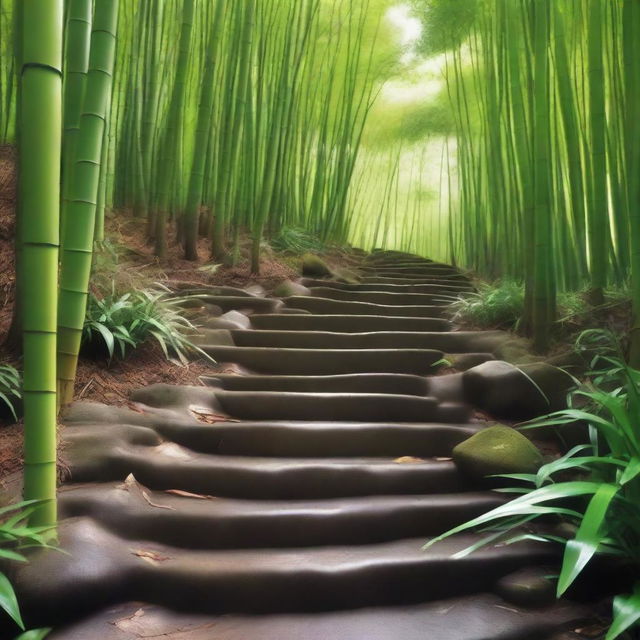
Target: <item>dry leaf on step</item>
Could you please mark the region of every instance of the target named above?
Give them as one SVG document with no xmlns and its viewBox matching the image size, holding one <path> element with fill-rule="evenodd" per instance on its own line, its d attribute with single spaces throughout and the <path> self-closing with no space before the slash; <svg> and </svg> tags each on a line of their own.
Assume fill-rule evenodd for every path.
<svg viewBox="0 0 640 640">
<path fill-rule="evenodd" d="M 138 549 L 136 550 L 131 550 L 132 554 L 154 565 L 158 564 L 165 561 L 170 560 L 170 556 L 165 556 L 155 551 L 142 549 Z"/>
<path fill-rule="evenodd" d="M 204 500 L 210 500 L 215 499 L 215 496 L 205 495 L 193 493 L 187 491 L 176 489 L 172 489 L 170 490 L 166 490 L 165 493 L 188 498 Z"/>
<path fill-rule="evenodd" d="M 147 412 L 144 409 L 142 404 L 133 402 L 127 402 L 126 406 L 131 410 L 137 413 L 144 414 Z"/>
<path fill-rule="evenodd" d="M 199 422 L 210 424 L 214 424 L 222 422 L 239 422 L 239 420 L 231 418 L 226 415 L 214 413 L 209 409 L 205 407 L 190 406 L 190 411 Z"/>
<path fill-rule="evenodd" d="M 142 495 L 148 504 L 153 507 L 158 508 L 170 510 L 177 510 L 173 507 L 168 505 L 164 505 L 156 503 L 153 502 L 149 496 L 145 491 L 142 491 Z"/>
<path fill-rule="evenodd" d="M 414 464 L 421 463 L 425 462 L 425 460 L 420 458 L 409 456 L 403 456 L 405 457 L 400 457 L 394 460 L 395 463 L 400 464 Z"/>
</svg>

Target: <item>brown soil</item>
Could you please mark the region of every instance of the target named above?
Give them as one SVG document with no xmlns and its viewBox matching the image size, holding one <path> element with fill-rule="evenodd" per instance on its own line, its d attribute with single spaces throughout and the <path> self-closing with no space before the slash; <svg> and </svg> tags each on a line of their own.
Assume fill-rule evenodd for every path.
<svg viewBox="0 0 640 640">
<path fill-rule="evenodd" d="M 183 260 L 181 246 L 176 242 L 170 242 L 168 259 L 161 264 L 153 253 L 153 245 L 147 241 L 145 220 L 133 218 L 128 210 L 106 216 L 105 229 L 106 242 L 102 250 L 96 253 L 92 286 L 94 293 L 110 293 L 113 288 L 120 292 L 147 287 L 167 280 L 240 287 L 256 284 L 271 292 L 283 279 L 298 277 L 300 260 L 294 257 L 278 255 L 266 247 L 262 255 L 260 276 L 250 273 L 248 257 L 251 240 L 246 236 L 242 241 L 242 258 L 236 266 L 215 265 L 209 258 L 207 239 L 200 240 L 198 262 Z M 114 361 L 109 367 L 107 362 L 80 358 L 76 384 L 76 399 L 114 404 L 126 404 L 130 390 L 158 383 L 200 385 L 199 377 L 212 370 L 203 360 L 183 367 L 167 361 L 157 343 L 150 342 L 133 352 L 125 361 Z M 7 337 L 12 317 L 15 289 L 14 252 L 16 188 L 16 155 L 13 146 L 3 145 L 0 149 L 0 363 L 19 365 L 18 346 Z M 22 425 L 0 420 L 0 482 L 22 468 Z"/>
</svg>

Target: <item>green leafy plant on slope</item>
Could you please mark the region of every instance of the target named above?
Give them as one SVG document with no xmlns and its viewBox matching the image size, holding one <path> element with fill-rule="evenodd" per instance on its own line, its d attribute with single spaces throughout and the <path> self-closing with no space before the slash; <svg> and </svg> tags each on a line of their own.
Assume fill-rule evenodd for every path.
<svg viewBox="0 0 640 640">
<path fill-rule="evenodd" d="M 492 283 L 480 283 L 476 291 L 460 295 L 450 306 L 454 321 L 481 328 L 496 328 L 517 330 L 524 313 L 525 303 L 524 285 L 512 280 L 503 280 Z M 611 309 L 630 299 L 628 288 L 618 287 L 605 290 L 605 304 L 594 306 L 587 302 L 587 290 L 568 292 L 560 292 L 557 297 L 558 315 L 557 323 L 569 326 L 571 323 L 579 325 L 593 324 L 593 313 Z"/>
<path fill-rule="evenodd" d="M 524 310 L 524 289 L 521 285 L 513 281 L 506 280 L 494 284 L 480 283 L 477 291 L 462 295 L 451 304 L 450 308 L 454 315 L 453 320 L 476 326 L 511 329 L 516 328 Z"/>
<path fill-rule="evenodd" d="M 320 252 L 326 249 L 325 244 L 318 238 L 304 229 L 295 227 L 283 227 L 270 241 L 271 246 L 277 251 L 301 254 L 307 252 Z"/>
<path fill-rule="evenodd" d="M 51 527 L 40 527 L 28 526 L 27 521 L 29 517 L 40 505 L 39 501 L 27 501 L 0 508 L 0 560 L 14 562 L 28 562 L 22 551 L 27 548 L 35 547 L 53 548 L 47 536 L 51 532 Z M 0 571 L 0 607 L 15 623 L 24 632 L 15 640 L 41 640 L 49 633 L 50 629 L 41 629 L 26 631 L 15 592 L 9 580 L 5 574 Z"/>
<path fill-rule="evenodd" d="M 16 404 L 22 400 L 22 383 L 20 373 L 11 365 L 5 364 L 0 366 L 0 401 L 9 411 L 16 421 L 18 418 L 16 408 Z"/>
<path fill-rule="evenodd" d="M 582 421 L 589 426 L 590 443 L 577 446 L 560 458 L 541 467 L 537 474 L 514 474 L 502 476 L 526 485 L 504 490 L 521 495 L 489 512 L 449 531 L 428 543 L 427 547 L 442 539 L 469 529 L 488 527 L 493 531 L 478 543 L 460 552 L 460 558 L 497 539 L 510 544 L 525 539 L 556 542 L 564 545 L 564 555 L 557 586 L 557 597 L 562 596 L 596 555 L 610 556 L 630 568 L 630 575 L 640 575 L 640 430 L 636 429 L 640 412 L 640 371 L 631 368 L 610 348 L 593 359 L 592 382 L 572 393 L 570 407 L 530 423 L 527 427 L 556 426 Z M 605 640 L 613 640 L 629 629 L 636 628 L 640 620 L 640 579 L 634 583 L 630 594 L 620 594 L 613 601 L 613 621 Z M 569 540 L 542 532 L 528 533 L 523 527 L 541 516 L 558 516 L 576 526 L 575 538 Z M 606 332 L 590 330 L 585 337 L 606 344 Z"/>
<path fill-rule="evenodd" d="M 193 325 L 181 315 L 180 299 L 167 299 L 164 292 L 144 290 L 119 295 L 113 294 L 101 299 L 93 295 L 90 296 L 83 332 L 83 341 L 85 345 L 102 343 L 106 349 L 110 360 L 116 355 L 124 358 L 129 350 L 137 348 L 149 338 L 154 338 L 160 345 L 167 359 L 172 359 L 171 354 L 175 355 L 182 365 L 188 362 L 187 354 L 192 350 L 204 355 L 192 342 L 187 335 L 195 330 Z"/>
</svg>

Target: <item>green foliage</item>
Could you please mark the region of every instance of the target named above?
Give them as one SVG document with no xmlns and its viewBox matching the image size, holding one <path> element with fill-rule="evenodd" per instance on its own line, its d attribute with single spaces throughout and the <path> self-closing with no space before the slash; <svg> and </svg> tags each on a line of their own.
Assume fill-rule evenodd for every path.
<svg viewBox="0 0 640 640">
<path fill-rule="evenodd" d="M 48 526 L 28 526 L 27 522 L 32 513 L 42 506 L 42 501 L 31 500 L 7 506 L 0 508 L 0 559 L 5 560 L 24 563 L 27 559 L 22 552 L 26 548 L 34 547 L 53 548 L 48 539 L 52 528 Z M 13 588 L 8 578 L 0 571 L 0 607 L 23 631 L 25 628 L 18 602 Z M 39 640 L 47 635 L 49 628 L 26 632 L 20 635 L 18 640 Z"/>
<path fill-rule="evenodd" d="M 468 36 L 477 18 L 478 10 L 478 0 L 413 0 L 411 4 L 414 15 L 420 19 L 423 25 L 423 31 L 420 45 L 422 52 L 426 55 L 434 55 L 462 45 L 464 41 Z"/>
<path fill-rule="evenodd" d="M 5 364 L 0 366 L 0 402 L 8 408 L 15 420 L 18 419 L 16 408 L 16 402 L 22 400 L 22 382 L 20 374 L 12 365 Z"/>
<path fill-rule="evenodd" d="M 637 575 L 640 568 L 640 433 L 637 428 L 637 418 L 640 413 L 640 372 L 628 366 L 620 356 L 610 334 L 600 331 L 590 331 L 580 339 L 601 346 L 602 354 L 594 356 L 591 381 L 572 394 L 570 407 L 530 423 L 527 427 L 556 426 L 582 421 L 589 426 L 590 442 L 573 448 L 560 458 L 542 466 L 536 474 L 513 474 L 502 476 L 521 484 L 505 491 L 522 494 L 506 504 L 449 531 L 427 545 L 465 530 L 489 526 L 495 532 L 457 555 L 463 556 L 498 539 L 511 543 L 525 539 L 554 541 L 564 545 L 564 555 L 557 588 L 558 597 L 564 594 L 596 555 L 605 555 L 620 560 L 631 569 L 630 575 Z M 640 581 L 636 581 L 631 595 L 621 594 L 614 600 L 613 623 L 606 638 L 613 640 L 640 622 Z M 576 528 L 576 535 L 569 540 L 544 532 L 531 533 L 522 528 L 540 516 L 556 516 L 571 522 Z"/>
<path fill-rule="evenodd" d="M 524 291 L 521 285 L 512 281 L 506 280 L 491 284 L 480 283 L 477 291 L 459 297 L 450 307 L 454 314 L 454 320 L 462 323 L 484 328 L 503 328 L 512 329 L 516 328 L 523 314 L 524 306 Z"/>
<path fill-rule="evenodd" d="M 116 355 L 124 358 L 129 350 L 137 348 L 149 338 L 153 338 L 160 344 L 167 359 L 171 359 L 170 352 L 174 354 L 183 365 L 188 361 L 187 354 L 191 351 L 200 351 L 189 339 L 187 334 L 194 329 L 193 325 L 180 314 L 179 299 L 168 300 L 163 292 L 143 290 L 129 293 L 120 296 L 113 294 L 101 299 L 94 295 L 90 296 L 83 332 L 83 344 L 95 344 L 95 341 L 102 342 L 106 348 L 110 360 Z"/>
<path fill-rule="evenodd" d="M 316 236 L 302 228 L 296 227 L 283 227 L 270 241 L 270 245 L 277 251 L 298 254 L 309 252 L 321 252 L 326 249 L 325 244 Z"/>
</svg>

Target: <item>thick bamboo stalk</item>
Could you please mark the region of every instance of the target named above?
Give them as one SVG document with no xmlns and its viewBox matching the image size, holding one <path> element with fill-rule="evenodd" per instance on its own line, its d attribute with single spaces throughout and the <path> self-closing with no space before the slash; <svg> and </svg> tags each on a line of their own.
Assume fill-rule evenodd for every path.
<svg viewBox="0 0 640 640">
<path fill-rule="evenodd" d="M 58 312 L 58 382 L 59 400 L 62 405 L 69 403 L 72 399 L 82 332 L 85 316 L 92 259 L 92 252 L 103 143 L 106 117 L 110 102 L 115 49 L 118 9 L 118 0 L 96 0 L 91 41 L 91 50 L 85 97 L 76 148 L 76 158 L 72 168 L 70 199 L 67 221 L 65 225 L 60 277 L 60 296 Z"/>
<path fill-rule="evenodd" d="M 56 337 L 57 284 L 58 262 L 62 104 L 62 56 L 63 0 L 23 0 L 23 50 L 21 74 L 21 121 L 23 125 L 20 141 L 21 170 L 20 185 L 22 223 L 22 267 L 30 276 L 23 281 L 22 296 L 23 305 L 24 427 L 24 497 L 28 500 L 44 500 L 44 504 L 32 516 L 32 523 L 38 525 L 54 524 L 56 520 Z"/>
</svg>

